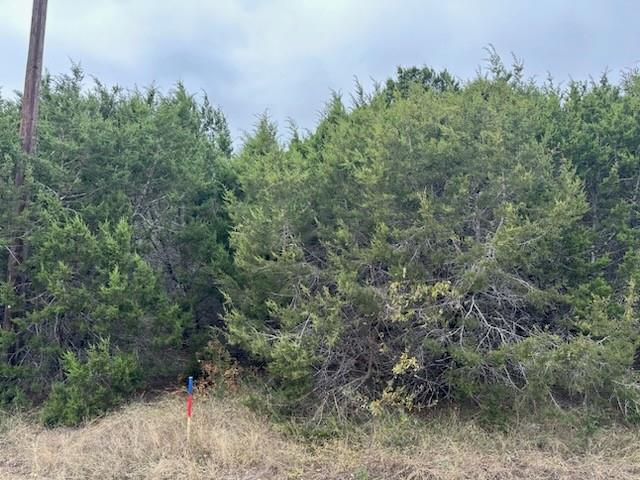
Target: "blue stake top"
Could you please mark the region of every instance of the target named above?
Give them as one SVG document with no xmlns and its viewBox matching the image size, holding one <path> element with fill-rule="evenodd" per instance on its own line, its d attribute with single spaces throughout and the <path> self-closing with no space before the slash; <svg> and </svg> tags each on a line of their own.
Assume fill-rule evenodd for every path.
<svg viewBox="0 0 640 480">
<path fill-rule="evenodd" d="M 192 395 L 193 385 L 193 378 L 194 377 L 190 376 L 188 378 L 188 394 L 191 395 Z"/>
</svg>

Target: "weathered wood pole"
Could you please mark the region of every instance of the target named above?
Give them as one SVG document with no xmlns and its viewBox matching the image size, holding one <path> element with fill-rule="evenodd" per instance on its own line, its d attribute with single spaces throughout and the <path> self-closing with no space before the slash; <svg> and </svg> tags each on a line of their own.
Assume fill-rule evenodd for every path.
<svg viewBox="0 0 640 480">
<path fill-rule="evenodd" d="M 47 0 L 33 0 L 33 6 L 28 55 L 26 69 L 24 90 L 22 98 L 20 130 L 20 136 L 22 149 L 26 157 L 34 152 L 39 93 L 42 71 L 45 30 L 47 7 Z M 25 245 L 22 232 L 15 231 L 13 241 L 9 252 L 7 272 L 7 281 L 17 295 L 23 294 L 24 281 L 18 273 L 18 268 L 25 258 Z M 15 185 L 18 199 L 14 213 L 14 220 L 18 219 L 27 207 L 28 193 L 24 191 L 25 175 L 25 169 L 24 158 L 20 158 L 16 163 L 15 170 Z M 2 325 L 5 330 L 12 330 L 12 305 L 5 305 Z"/>
</svg>

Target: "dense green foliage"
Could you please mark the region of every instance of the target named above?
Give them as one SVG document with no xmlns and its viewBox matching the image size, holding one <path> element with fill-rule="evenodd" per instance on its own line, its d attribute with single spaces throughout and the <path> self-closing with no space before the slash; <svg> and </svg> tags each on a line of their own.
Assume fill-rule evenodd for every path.
<svg viewBox="0 0 640 480">
<path fill-rule="evenodd" d="M 12 187 L 13 166 L 20 155 L 16 131 L 18 104 L 5 99 L 1 105 L 0 127 L 2 251 L 11 251 L 15 238 L 23 238 L 28 246 L 27 260 L 20 266 L 20 288 L 0 282 L 0 305 L 14 305 L 13 324 L 0 335 L 4 359 L 0 365 L 0 388 L 4 402 L 46 399 L 54 382 L 70 382 L 55 385 L 46 413 L 48 423 L 76 421 L 112 405 L 140 386 L 176 379 L 187 370 L 195 352 L 209 340 L 208 326 L 220 324 L 221 300 L 216 278 L 232 269 L 227 246 L 228 223 L 222 196 L 234 182 L 229 164 L 231 140 L 223 115 L 205 100 L 199 103 L 179 85 L 167 96 L 154 90 L 126 92 L 118 88 L 107 89 L 98 83 L 90 90 L 83 90 L 81 72 L 75 69 L 71 75 L 43 80 L 37 154 L 27 160 L 27 182 L 23 190 L 30 200 L 25 214 L 17 219 L 13 213 L 21 194 Z M 95 388 L 111 388 L 107 395 L 95 390 L 82 407 L 80 397 Z M 5 273 L 7 256 L 3 254 L 0 269 Z M 113 353 L 116 364 L 106 361 Z M 144 376 L 129 374 L 140 369 Z"/>
<path fill-rule="evenodd" d="M 103 341 L 97 345 L 89 347 L 85 353 L 87 358 L 85 362 L 81 362 L 76 354 L 69 351 L 63 355 L 61 361 L 66 381 L 53 383 L 49 396 L 42 410 L 42 417 L 45 425 L 75 425 L 83 420 L 102 413 L 107 409 L 118 405 L 133 394 L 136 388 L 140 386 L 142 374 L 131 354 L 111 353 L 109 342 Z"/>
<path fill-rule="evenodd" d="M 238 276 L 226 285 L 230 307 L 227 319 L 230 338 L 266 367 L 282 400 L 295 407 L 311 407 L 319 414 L 329 409 L 352 412 L 398 406 L 419 410 L 443 401 L 472 402 L 491 412 L 513 408 L 580 402 L 618 408 L 631 419 L 640 413 L 639 378 L 633 364 L 638 342 L 637 288 L 639 275 L 637 199 L 640 182 L 640 77 L 632 74 L 619 85 L 574 83 L 566 90 L 524 81 L 520 64 L 508 71 L 494 55 L 489 74 L 462 85 L 429 69 L 399 69 L 398 78 L 370 96 L 359 94 L 350 112 L 336 96 L 330 103 L 316 133 L 283 147 L 277 144 L 274 126 L 263 120 L 236 160 L 242 193 L 229 202 L 234 231 L 231 236 Z"/>
<path fill-rule="evenodd" d="M 640 75 L 630 73 L 617 84 L 572 82 L 566 89 L 525 80 L 520 63 L 508 70 L 494 54 L 487 73 L 465 83 L 428 68 L 399 68 L 397 76 L 367 95 L 359 85 L 350 108 L 335 94 L 315 131 L 305 137 L 296 132 L 282 145 L 276 127 L 264 116 L 234 157 L 224 117 L 205 100 L 198 102 L 179 85 L 167 96 L 153 90 L 128 92 L 99 85 L 83 91 L 80 73 L 44 81 L 37 155 L 27 159 L 29 207 L 20 219 L 11 213 L 21 194 L 12 187 L 13 166 L 21 158 L 17 138 L 18 104 L 0 100 L 0 222 L 0 243 L 7 252 L 18 234 L 30 248 L 21 270 L 22 290 L 0 283 L 0 305 L 14 304 L 18 313 L 0 338 L 6 357 L 0 367 L 3 403 L 45 399 L 45 422 L 71 424 L 119 403 L 138 389 L 184 375 L 196 357 L 207 360 L 211 326 L 217 326 L 216 357 L 252 366 L 269 380 L 280 406 L 304 412 L 376 412 L 386 408 L 426 409 L 445 402 L 474 403 L 489 413 L 582 403 L 598 409 L 618 409 L 627 419 L 640 419 L 640 376 L 635 368 L 639 339 L 637 287 L 640 283 Z"/>
</svg>

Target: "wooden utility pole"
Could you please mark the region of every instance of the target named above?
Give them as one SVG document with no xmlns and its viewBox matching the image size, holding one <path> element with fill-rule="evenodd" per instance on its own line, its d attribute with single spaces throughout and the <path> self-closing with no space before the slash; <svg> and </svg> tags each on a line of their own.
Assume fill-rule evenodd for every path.
<svg viewBox="0 0 640 480">
<path fill-rule="evenodd" d="M 35 136 L 38 111 L 39 90 L 41 81 L 47 5 L 47 0 L 33 0 L 32 18 L 24 90 L 22 98 L 20 134 L 22 148 L 25 157 L 33 153 L 35 148 Z M 19 265 L 25 260 L 25 246 L 23 236 L 20 232 L 15 231 L 13 244 L 9 254 L 7 272 L 7 281 L 17 295 L 23 294 L 24 281 L 18 273 Z M 19 158 L 15 167 L 15 185 L 18 199 L 14 214 L 14 221 L 20 218 L 27 206 L 28 198 L 28 192 L 24 192 L 25 172 L 24 158 Z M 12 305 L 4 305 L 3 328 L 7 330 L 12 330 Z"/>
</svg>

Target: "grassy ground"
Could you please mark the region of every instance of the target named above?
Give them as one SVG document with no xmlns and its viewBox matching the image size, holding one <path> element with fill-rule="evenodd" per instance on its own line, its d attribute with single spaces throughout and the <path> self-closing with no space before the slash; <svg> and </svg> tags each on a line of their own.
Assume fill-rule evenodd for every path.
<svg viewBox="0 0 640 480">
<path fill-rule="evenodd" d="M 185 443 L 184 398 L 168 395 L 149 403 L 138 402 L 78 429 L 44 429 L 25 417 L 6 417 L 0 428 L 0 479 L 243 479 L 247 480 L 288 479 L 355 479 L 640 479 L 640 431 L 618 427 L 600 428 L 595 431 L 563 426 L 524 424 L 505 432 L 487 432 L 470 420 L 460 420 L 455 414 L 425 422 L 406 417 L 377 420 L 363 427 L 353 428 L 344 436 L 320 444 L 305 442 L 273 425 L 242 406 L 236 400 L 197 399 L 189 448 Z"/>
</svg>

